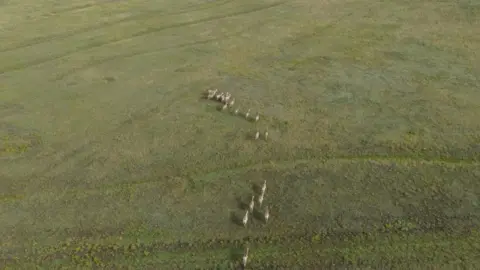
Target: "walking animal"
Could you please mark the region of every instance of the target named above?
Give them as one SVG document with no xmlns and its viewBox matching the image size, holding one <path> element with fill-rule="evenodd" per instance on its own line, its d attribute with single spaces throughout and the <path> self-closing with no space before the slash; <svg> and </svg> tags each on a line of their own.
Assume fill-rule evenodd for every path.
<svg viewBox="0 0 480 270">
<path fill-rule="evenodd" d="M 214 89 L 216 90 L 208 90 L 208 94 L 207 98 L 210 99 L 214 98 L 215 97 L 217 92 L 218 92 L 218 89 Z"/>
<path fill-rule="evenodd" d="M 243 218 L 242 222 L 244 227 L 245 227 L 248 221 L 248 217 L 249 211 L 247 210 Z"/>
<path fill-rule="evenodd" d="M 264 180 L 264 183 L 261 189 L 262 194 L 264 194 L 266 190 L 266 180 Z"/>
<path fill-rule="evenodd" d="M 264 216 L 265 222 L 268 222 L 268 220 L 270 216 L 269 209 L 267 205 L 265 208 Z"/>
<path fill-rule="evenodd" d="M 231 95 L 228 91 L 225 95 L 225 97 L 224 102 L 228 103 L 229 99 L 230 101 Z"/>
<path fill-rule="evenodd" d="M 255 196 L 252 196 L 249 206 L 249 209 L 252 214 L 254 208 L 254 204 L 255 200 L 254 202 Z"/>
<path fill-rule="evenodd" d="M 249 118 L 251 109 L 248 109 L 248 110 L 245 115 L 245 117 L 248 121 Z"/>
<path fill-rule="evenodd" d="M 249 248 L 247 247 L 242 258 L 242 267 L 245 268 L 247 264 L 248 258 Z"/>
<path fill-rule="evenodd" d="M 260 205 L 261 207 L 264 199 L 264 193 L 261 193 L 259 197 L 258 198 L 259 207 Z"/>
</svg>

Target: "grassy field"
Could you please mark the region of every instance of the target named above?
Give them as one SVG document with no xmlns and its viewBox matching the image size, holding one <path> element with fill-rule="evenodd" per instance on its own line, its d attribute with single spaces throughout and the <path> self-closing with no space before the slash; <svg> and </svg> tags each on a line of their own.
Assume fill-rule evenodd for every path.
<svg viewBox="0 0 480 270">
<path fill-rule="evenodd" d="M 260 0 L 96 1 L 23 0 L 0 2 L 0 269 L 236 269 L 247 244 L 250 248 L 249 269 L 479 269 L 480 263 L 480 79 L 480 5 L 474 0 L 443 1 L 417 0 L 368 1 L 364 0 Z M 246 228 L 238 225 L 253 189 L 267 180 L 266 204 L 272 209 L 268 224 L 252 217 Z M 262 117 L 256 123 L 217 109 L 218 103 L 200 98 L 208 87 L 231 92 L 241 113 L 249 109 Z M 269 130 L 269 140 L 252 140 L 252 133 Z"/>
</svg>

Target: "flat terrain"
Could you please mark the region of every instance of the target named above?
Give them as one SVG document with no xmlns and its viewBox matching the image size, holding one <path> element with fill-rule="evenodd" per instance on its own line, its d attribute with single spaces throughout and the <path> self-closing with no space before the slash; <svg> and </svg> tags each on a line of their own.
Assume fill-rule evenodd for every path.
<svg viewBox="0 0 480 270">
<path fill-rule="evenodd" d="M 249 269 L 479 269 L 480 261 L 480 4 L 473 0 L 445 1 L 421 0 L 372 1 L 368 0 L 258 0 L 96 1 L 22 0 L 0 2 L 0 269 L 70 269 L 74 268 L 131 269 L 232 269 L 238 265 L 246 245 L 250 246 Z M 268 181 L 264 204 L 272 209 L 267 225 L 260 218 L 262 209 L 257 210 L 245 228 L 238 224 L 245 211 L 241 209 L 264 179 Z M 233 93 L 240 115 L 218 110 L 219 102 L 200 98 L 209 87 Z M 258 122 L 247 121 L 242 115 L 248 110 L 261 115 Z M 268 140 L 251 138 L 256 131 L 270 131 Z"/>
</svg>

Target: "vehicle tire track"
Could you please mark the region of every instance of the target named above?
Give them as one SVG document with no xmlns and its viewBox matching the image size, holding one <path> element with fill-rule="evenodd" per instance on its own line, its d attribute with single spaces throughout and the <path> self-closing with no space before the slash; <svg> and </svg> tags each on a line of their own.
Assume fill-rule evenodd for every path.
<svg viewBox="0 0 480 270">
<path fill-rule="evenodd" d="M 158 53 L 172 49 L 179 48 L 183 48 L 191 46 L 203 44 L 207 44 L 213 42 L 222 40 L 222 38 L 228 38 L 232 36 L 226 36 L 221 38 L 208 39 L 200 41 L 181 44 L 174 46 L 169 46 L 161 48 L 154 50 L 142 50 L 129 53 L 125 54 L 122 54 L 104 58 L 99 60 L 92 61 L 84 65 L 67 71 L 57 75 L 52 79 L 50 81 L 56 82 L 61 80 L 83 70 L 106 63 L 112 61 L 125 58 L 129 58 L 142 55 L 154 53 Z"/>
<path fill-rule="evenodd" d="M 79 47 L 75 50 L 72 50 L 55 56 L 47 57 L 24 63 L 13 65 L 0 69 L 0 75 L 25 69 L 47 63 L 52 61 L 57 60 L 72 54 L 104 46 L 129 39 L 140 37 L 151 34 L 160 32 L 166 30 L 182 27 L 229 18 L 236 16 L 244 15 L 265 10 L 279 6 L 287 2 L 287 0 L 243 11 L 234 12 L 222 15 L 213 16 L 206 18 L 188 22 L 177 23 L 161 27 L 150 27 L 150 28 L 136 33 L 132 35 L 111 40 L 107 42 L 95 42 L 91 44 Z"/>
<path fill-rule="evenodd" d="M 85 4 L 73 6 L 62 8 L 60 8 L 51 12 L 52 13 L 56 15 L 62 14 L 79 10 L 91 7 L 96 6 L 103 3 L 91 3 L 89 4 Z"/>
<path fill-rule="evenodd" d="M 170 46 L 162 48 L 155 50 L 143 50 L 135 52 L 108 57 L 99 60 L 93 61 L 83 66 L 67 71 L 56 76 L 51 81 L 58 81 L 63 79 L 73 74 L 82 70 L 112 61 L 124 58 L 128 58 L 152 53 L 156 53 L 175 48 L 182 48 L 199 44 L 207 44 L 213 42 L 222 40 L 222 38 L 216 38 L 214 39 L 209 39 L 196 42 L 186 43 L 180 45 L 174 46 Z M 341 21 L 353 15 L 353 12 L 349 12 L 332 22 L 328 24 L 321 28 L 322 31 L 332 28 Z M 245 32 L 244 30 L 235 33 L 231 35 L 224 36 L 223 39 L 228 39 L 228 38 L 237 36 Z M 251 29 L 251 28 L 266 24 L 268 22 L 273 21 L 271 20 L 265 21 L 258 25 L 255 25 L 245 30 L 247 30 Z M 310 35 L 320 34 L 317 30 L 316 32 Z M 230 0 L 225 2 L 231 2 Z"/>
<path fill-rule="evenodd" d="M 210 9 L 223 6 L 236 0 L 225 0 L 212 6 L 210 3 L 187 6 L 187 8 L 183 10 L 171 12 L 167 12 L 160 10 L 155 10 L 144 12 L 125 18 L 109 22 L 102 23 L 97 25 L 81 28 L 76 30 L 63 33 L 50 35 L 31 39 L 6 48 L 0 49 L 0 53 L 8 52 L 45 43 L 54 41 L 58 39 L 63 39 L 74 36 L 79 34 L 83 34 L 91 31 L 98 30 L 120 23 L 132 21 L 139 19 L 143 19 L 161 15 L 162 16 L 180 15 L 185 13 L 197 11 Z M 202 6 L 205 5 L 210 5 L 202 8 L 191 8 L 194 7 Z M 95 4 L 88 5 L 83 5 L 87 7 L 95 6 Z"/>
<path fill-rule="evenodd" d="M 161 48 L 153 50 L 141 50 L 124 54 L 121 54 L 93 61 L 90 62 L 84 65 L 67 71 L 62 73 L 55 76 L 51 81 L 56 82 L 83 70 L 112 61 L 120 59 L 124 59 L 142 55 L 158 53 L 172 49 L 189 47 L 191 46 L 207 44 L 224 40 L 234 37 L 236 37 L 247 31 L 264 25 L 274 20 L 275 19 L 270 18 L 270 19 L 262 21 L 246 28 L 224 36 L 215 38 L 206 39 L 198 41 L 168 46 Z"/>
</svg>

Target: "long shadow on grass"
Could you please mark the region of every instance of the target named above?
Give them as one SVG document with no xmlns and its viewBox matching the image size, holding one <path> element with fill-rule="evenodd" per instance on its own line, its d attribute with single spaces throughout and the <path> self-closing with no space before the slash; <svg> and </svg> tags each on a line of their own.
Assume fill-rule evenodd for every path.
<svg viewBox="0 0 480 270">
<path fill-rule="evenodd" d="M 264 214 L 258 210 L 256 209 L 255 208 L 252 214 L 255 219 L 260 221 L 264 223 L 265 221 Z"/>
<path fill-rule="evenodd" d="M 261 186 L 255 183 L 252 184 L 252 189 L 255 194 L 260 194 L 262 193 L 261 188 Z"/>
<path fill-rule="evenodd" d="M 235 224 L 239 226 L 242 226 L 243 228 L 243 223 L 241 218 L 234 212 L 236 211 L 231 211 L 230 214 L 230 220 Z"/>
<path fill-rule="evenodd" d="M 236 247 L 230 249 L 230 260 L 232 263 L 232 268 L 230 269 L 236 269 L 240 270 L 243 269 L 242 265 L 238 262 L 241 262 L 243 255 L 244 250 L 238 247 Z"/>
<path fill-rule="evenodd" d="M 237 206 L 240 210 L 247 210 L 249 206 L 248 205 L 248 204 L 244 202 L 240 196 L 236 196 L 236 200 Z"/>
</svg>

